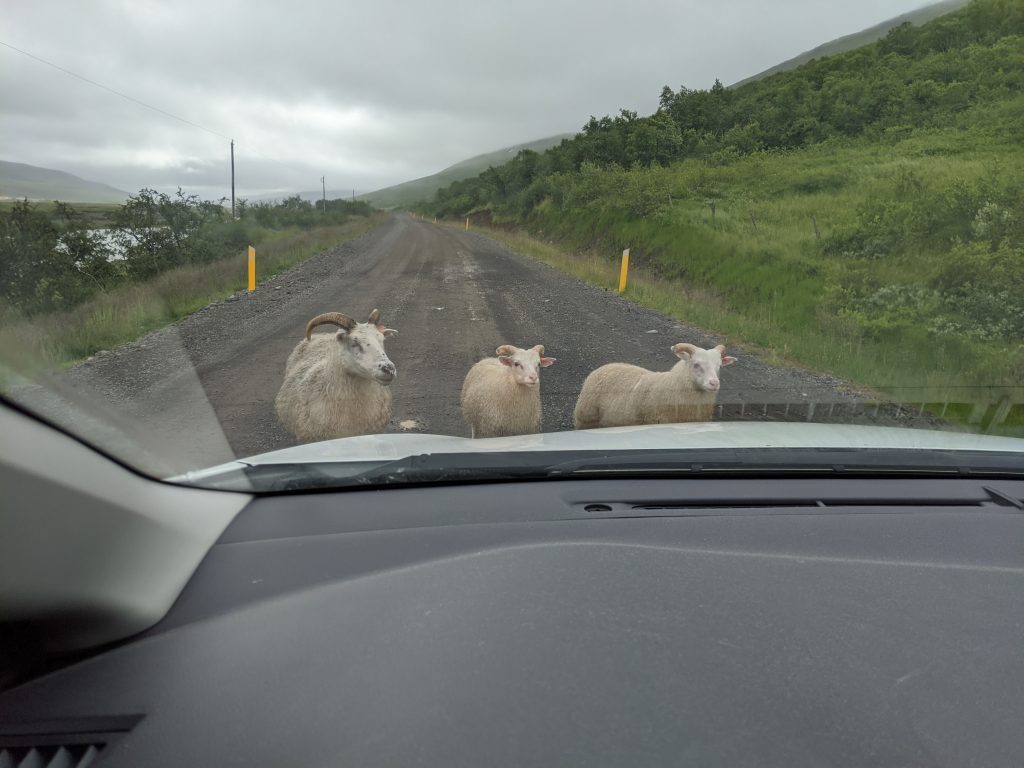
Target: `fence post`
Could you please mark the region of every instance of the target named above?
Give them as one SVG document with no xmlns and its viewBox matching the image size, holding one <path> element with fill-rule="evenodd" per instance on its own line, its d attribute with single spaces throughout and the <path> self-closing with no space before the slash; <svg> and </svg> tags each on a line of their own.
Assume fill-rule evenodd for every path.
<svg viewBox="0 0 1024 768">
<path fill-rule="evenodd" d="M 628 271 L 630 250 L 629 247 L 623 251 L 620 272 L 620 277 L 618 289 L 618 293 L 623 293 L 626 287 Z"/>
<path fill-rule="evenodd" d="M 468 232 L 469 228 L 470 220 L 468 216 L 467 217 L 465 221 L 465 230 L 467 230 Z"/>
<path fill-rule="evenodd" d="M 250 245 L 248 248 L 248 290 L 251 292 L 256 290 L 256 252 L 254 247 Z"/>
</svg>

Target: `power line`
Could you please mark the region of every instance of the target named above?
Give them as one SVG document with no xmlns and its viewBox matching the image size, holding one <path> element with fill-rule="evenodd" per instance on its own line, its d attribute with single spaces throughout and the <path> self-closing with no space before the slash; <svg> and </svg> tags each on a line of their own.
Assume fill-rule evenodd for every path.
<svg viewBox="0 0 1024 768">
<path fill-rule="evenodd" d="M 73 77 L 148 109 L 231 142 L 235 144 L 233 138 L 150 104 L 56 64 L 1 40 L 0 45 L 12 50 Z M 245 143 L 249 150 L 250 155 L 269 162 L 290 167 L 290 163 L 271 157 L 264 152 Z M 232 166 L 233 162 L 233 145 L 232 147 Z"/>
<path fill-rule="evenodd" d="M 230 137 L 142 101 L 124 93 L 116 90 L 96 81 L 76 73 L 22 49 L 0 40 L 0 44 L 14 51 L 92 85 L 146 108 L 211 134 L 230 141 Z"/>
</svg>

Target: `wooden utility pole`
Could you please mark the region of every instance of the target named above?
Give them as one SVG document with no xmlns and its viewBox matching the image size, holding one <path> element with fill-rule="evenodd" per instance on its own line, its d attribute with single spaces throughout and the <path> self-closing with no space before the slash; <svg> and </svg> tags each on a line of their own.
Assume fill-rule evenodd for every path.
<svg viewBox="0 0 1024 768">
<path fill-rule="evenodd" d="M 231 207 L 232 221 L 235 217 L 235 180 L 234 157 L 234 142 L 232 138 L 230 143 L 231 167 Z"/>
<path fill-rule="evenodd" d="M 322 187 L 323 214 L 326 215 L 327 210 L 326 205 L 325 177 L 323 176 L 321 177 Z"/>
</svg>

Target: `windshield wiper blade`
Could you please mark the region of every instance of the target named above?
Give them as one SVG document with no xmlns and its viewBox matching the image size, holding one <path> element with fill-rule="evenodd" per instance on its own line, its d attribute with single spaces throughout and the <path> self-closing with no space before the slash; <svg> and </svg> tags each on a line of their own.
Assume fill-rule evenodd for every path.
<svg viewBox="0 0 1024 768">
<path fill-rule="evenodd" d="M 361 462 L 314 462 L 298 464 L 260 464 L 247 466 L 243 471 L 254 490 L 266 492 L 319 489 L 330 487 L 375 487 L 425 484 L 536 479 L 546 476 L 548 454 L 513 453 L 419 454 L 392 460 Z M 565 460 L 579 452 L 556 452 L 560 460 Z"/>
<path fill-rule="evenodd" d="M 437 454 L 420 454 L 388 462 L 366 471 L 350 479 L 356 484 L 421 483 L 465 482 L 483 480 L 494 481 L 546 477 L 550 457 L 555 454 L 560 462 L 579 454 L 575 451 L 555 452 L 524 452 Z"/>
<path fill-rule="evenodd" d="M 897 449 L 821 448 L 777 449 L 740 448 L 724 449 L 665 451 L 582 457 L 548 467 L 548 476 L 607 476 L 621 474 L 657 476 L 726 474 L 836 474 L 960 476 L 981 474 L 1022 475 L 1024 471 L 1020 457 L 1010 453 L 988 452 L 937 451 L 932 449 Z"/>
<path fill-rule="evenodd" d="M 244 472 L 254 491 L 272 492 L 347 487 L 390 487 L 431 484 L 561 479 L 570 478 L 740 476 L 824 475 L 865 476 L 1024 476 L 1024 465 L 1019 455 L 1005 452 L 970 452 L 923 449 L 764 448 L 690 449 L 673 450 L 567 451 L 541 451 L 419 454 L 392 460 L 352 462 L 314 462 L 298 464 L 258 464 L 245 467 Z"/>
</svg>

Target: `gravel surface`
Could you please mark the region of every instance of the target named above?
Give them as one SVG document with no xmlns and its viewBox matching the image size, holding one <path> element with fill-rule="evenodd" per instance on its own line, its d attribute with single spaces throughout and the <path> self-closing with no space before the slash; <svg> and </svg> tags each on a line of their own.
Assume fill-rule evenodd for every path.
<svg viewBox="0 0 1024 768">
<path fill-rule="evenodd" d="M 572 429 L 572 409 L 585 376 L 596 366 L 621 360 L 664 371 L 676 361 L 668 347 L 683 340 L 706 347 L 724 341 L 698 328 L 685 325 L 514 252 L 484 236 L 429 223 L 404 215 L 394 215 L 378 228 L 260 284 L 254 294 L 240 293 L 208 306 L 176 324 L 97 356 L 50 381 L 59 398 L 36 389 L 22 396 L 26 401 L 50 400 L 38 406 L 84 428 L 99 429 L 99 422 L 83 426 L 84 417 L 72 403 L 87 399 L 104 423 L 113 423 L 123 438 L 120 453 L 160 471 L 178 471 L 294 445 L 294 440 L 277 424 L 272 403 L 282 380 L 285 361 L 311 317 L 325 311 L 343 311 L 362 321 L 375 306 L 381 309 L 386 324 L 401 331 L 387 346 L 399 374 L 393 387 L 395 411 L 390 429 L 468 435 L 457 404 L 462 380 L 469 366 L 504 342 L 524 346 L 540 343 L 559 361 L 543 372 L 544 431 Z M 730 420 L 816 421 L 937 428 L 944 424 L 915 410 L 870 401 L 846 382 L 825 374 L 766 364 L 740 347 L 727 345 L 739 362 L 722 370 L 717 419 Z"/>
</svg>

